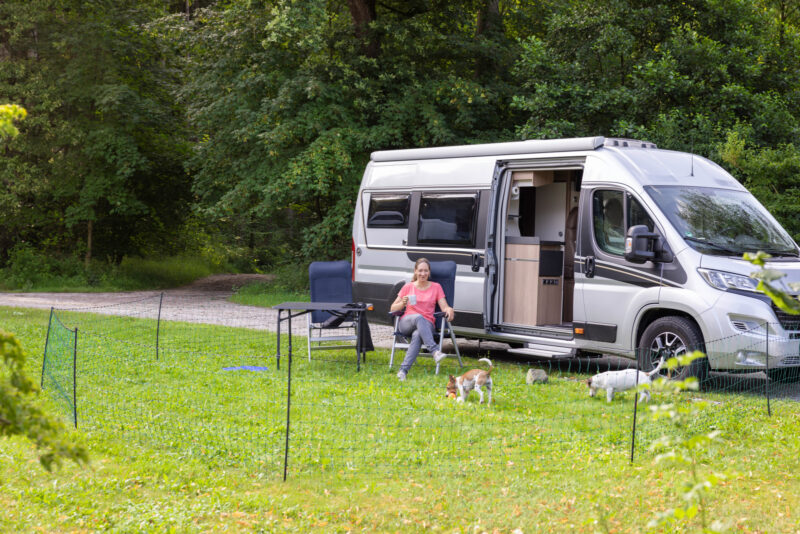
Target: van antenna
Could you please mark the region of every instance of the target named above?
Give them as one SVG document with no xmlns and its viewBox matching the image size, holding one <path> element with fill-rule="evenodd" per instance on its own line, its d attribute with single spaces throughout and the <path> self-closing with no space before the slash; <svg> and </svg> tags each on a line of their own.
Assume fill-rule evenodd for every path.
<svg viewBox="0 0 800 534">
<path fill-rule="evenodd" d="M 691 163 L 690 166 L 690 176 L 693 177 L 694 175 L 693 171 L 694 163 L 694 153 L 693 149 L 694 135 L 692 137 L 690 148 Z"/>
</svg>

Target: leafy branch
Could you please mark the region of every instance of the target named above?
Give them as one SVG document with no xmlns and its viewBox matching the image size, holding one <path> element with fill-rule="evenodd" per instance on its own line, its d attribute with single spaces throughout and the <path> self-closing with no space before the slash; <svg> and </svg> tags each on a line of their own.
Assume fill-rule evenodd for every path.
<svg viewBox="0 0 800 534">
<path fill-rule="evenodd" d="M 19 342 L 13 334 L 0 330 L 0 355 L 3 365 L 0 369 L 0 437 L 22 436 L 32 441 L 38 450 L 40 463 L 48 471 L 59 465 L 64 458 L 83 465 L 89 459 L 84 448 L 61 438 L 65 425 L 48 417 L 34 402 L 39 389 L 24 372 L 25 354 Z"/>
<path fill-rule="evenodd" d="M 14 124 L 14 120 L 21 120 L 25 118 L 27 114 L 26 109 L 14 104 L 2 104 L 0 107 L 0 138 L 6 139 L 16 137 L 19 133 L 19 131 Z"/>
<path fill-rule="evenodd" d="M 797 297 L 793 297 L 777 287 L 772 283 L 786 276 L 785 273 L 772 269 L 767 268 L 766 263 L 772 256 L 762 251 L 760 251 L 755 254 L 749 253 L 744 253 L 744 259 L 759 267 L 759 271 L 753 272 L 750 276 L 759 280 L 757 289 L 768 295 L 778 308 L 787 313 L 794 315 L 800 315 L 800 301 Z M 800 283 L 788 283 L 788 285 L 792 290 L 800 292 Z"/>
</svg>

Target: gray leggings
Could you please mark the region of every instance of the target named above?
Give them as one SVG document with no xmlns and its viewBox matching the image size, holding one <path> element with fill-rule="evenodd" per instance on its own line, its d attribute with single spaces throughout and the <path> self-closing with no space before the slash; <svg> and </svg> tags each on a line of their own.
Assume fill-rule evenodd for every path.
<svg viewBox="0 0 800 534">
<path fill-rule="evenodd" d="M 398 331 L 404 335 L 411 338 L 410 343 L 403 361 L 399 369 L 407 373 L 415 362 L 419 353 L 423 343 L 431 354 L 440 349 L 434 338 L 434 324 L 429 321 L 419 314 L 410 314 L 402 317 L 398 324 Z"/>
</svg>

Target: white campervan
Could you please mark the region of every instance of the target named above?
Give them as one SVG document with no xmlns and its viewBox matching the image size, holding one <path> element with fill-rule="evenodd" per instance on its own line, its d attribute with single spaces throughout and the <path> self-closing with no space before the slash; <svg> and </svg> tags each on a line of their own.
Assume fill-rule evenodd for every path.
<svg viewBox="0 0 800 534">
<path fill-rule="evenodd" d="M 409 281 L 414 260 L 424 256 L 432 261 L 453 260 L 458 264 L 454 303 L 457 335 L 502 341 L 513 345 L 515 353 L 550 358 L 602 353 L 638 357 L 647 368 L 664 353 L 678 354 L 696 348 L 707 351 L 708 359 L 696 361 L 681 374 L 704 377 L 708 370 L 765 370 L 778 374 L 788 367 L 800 366 L 800 318 L 783 313 L 755 289 L 756 283 L 749 275 L 755 268 L 741 259 L 744 252 L 762 250 L 773 255 L 770 266 L 787 274 L 783 282 L 800 281 L 800 249 L 762 205 L 726 171 L 701 156 L 659 149 L 649 142 L 594 137 L 373 152 L 364 174 L 355 211 L 353 234 L 353 289 L 356 300 L 373 302 L 376 320 L 388 321 L 388 308 L 403 283 Z"/>
</svg>

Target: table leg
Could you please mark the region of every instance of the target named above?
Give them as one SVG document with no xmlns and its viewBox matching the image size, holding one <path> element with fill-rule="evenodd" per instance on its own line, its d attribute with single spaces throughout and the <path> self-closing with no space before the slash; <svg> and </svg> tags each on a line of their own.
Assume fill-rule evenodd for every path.
<svg viewBox="0 0 800 534">
<path fill-rule="evenodd" d="M 282 314 L 283 310 L 279 309 L 278 312 L 277 335 L 277 343 L 276 366 L 276 370 L 280 370 L 281 343 L 280 336 L 281 328 Z"/>
</svg>

